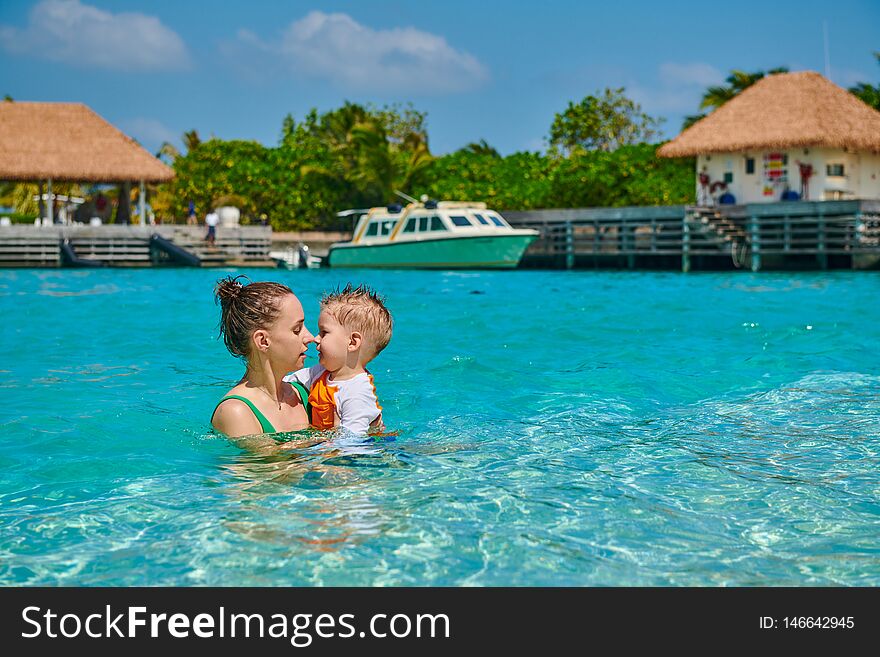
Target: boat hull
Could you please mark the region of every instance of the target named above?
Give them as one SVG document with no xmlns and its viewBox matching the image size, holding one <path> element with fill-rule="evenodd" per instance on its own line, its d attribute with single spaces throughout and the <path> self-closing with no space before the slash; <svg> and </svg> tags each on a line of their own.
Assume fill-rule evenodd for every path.
<svg viewBox="0 0 880 657">
<path fill-rule="evenodd" d="M 328 254 L 328 265 L 335 268 L 402 268 L 425 269 L 511 269 L 517 266 L 525 250 L 537 236 L 533 231 L 524 231 L 520 234 L 471 236 L 459 236 L 447 238 L 385 242 L 378 244 L 361 244 L 339 243 L 332 245 Z"/>
</svg>

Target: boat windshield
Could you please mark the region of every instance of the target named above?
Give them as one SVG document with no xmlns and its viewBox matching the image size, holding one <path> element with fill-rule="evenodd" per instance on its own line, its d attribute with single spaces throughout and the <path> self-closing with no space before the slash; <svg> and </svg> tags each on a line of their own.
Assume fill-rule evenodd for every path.
<svg viewBox="0 0 880 657">
<path fill-rule="evenodd" d="M 489 214 L 488 217 L 496 226 L 501 227 L 509 227 L 501 218 L 494 214 Z"/>
<path fill-rule="evenodd" d="M 396 219 L 382 218 L 371 220 L 363 236 L 367 237 L 386 236 L 390 234 L 397 220 Z"/>
</svg>

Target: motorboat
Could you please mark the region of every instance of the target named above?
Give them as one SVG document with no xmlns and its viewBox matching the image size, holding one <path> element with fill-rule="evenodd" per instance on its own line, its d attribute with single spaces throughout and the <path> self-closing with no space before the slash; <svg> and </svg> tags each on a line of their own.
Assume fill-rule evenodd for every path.
<svg viewBox="0 0 880 657">
<path fill-rule="evenodd" d="M 356 219 L 352 240 L 345 242 L 331 244 L 327 258 L 330 267 L 451 269 L 509 269 L 517 267 L 526 249 L 540 234 L 534 229 L 514 229 L 499 212 L 489 209 L 484 202 L 423 200 L 410 202 L 406 207 L 398 204 L 358 210 L 348 210 L 338 214 L 343 217 L 350 216 Z"/>
<path fill-rule="evenodd" d="M 319 268 L 321 265 L 321 258 L 311 254 L 308 245 L 301 243 L 295 247 L 291 246 L 283 250 L 269 251 L 269 257 L 274 260 L 279 268 L 289 269 L 310 268 Z"/>
</svg>

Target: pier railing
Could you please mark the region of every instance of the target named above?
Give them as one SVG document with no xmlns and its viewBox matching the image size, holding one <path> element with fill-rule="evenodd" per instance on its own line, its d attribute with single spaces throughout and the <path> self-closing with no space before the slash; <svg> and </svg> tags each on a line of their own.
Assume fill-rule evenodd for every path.
<svg viewBox="0 0 880 657">
<path fill-rule="evenodd" d="M 218 228 L 215 244 L 205 243 L 205 228 L 193 226 L 163 225 L 149 227 L 121 225 L 90 226 L 82 225 L 13 225 L 0 227 L 0 267 L 56 267 L 65 265 L 62 246 L 71 254 L 83 261 L 121 267 L 146 267 L 167 264 L 180 264 L 155 247 L 154 234 L 193 256 L 189 261 L 198 263 L 202 266 L 275 266 L 269 255 L 272 232 L 270 227 L 243 226 Z"/>
<path fill-rule="evenodd" d="M 857 201 L 795 202 L 713 207 L 683 206 L 572 209 L 504 213 L 513 226 L 535 228 L 542 234 L 525 253 L 524 264 L 563 267 L 588 266 L 678 268 L 688 272 L 695 263 L 700 268 L 784 268 L 873 267 L 880 263 L 880 201 Z"/>
</svg>

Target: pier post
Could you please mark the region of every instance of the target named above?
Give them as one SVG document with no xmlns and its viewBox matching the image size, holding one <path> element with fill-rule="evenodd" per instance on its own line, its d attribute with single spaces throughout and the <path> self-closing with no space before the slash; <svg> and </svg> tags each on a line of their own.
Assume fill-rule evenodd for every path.
<svg viewBox="0 0 880 657">
<path fill-rule="evenodd" d="M 760 227 L 759 223 L 759 219 L 757 215 L 751 215 L 749 218 L 749 232 L 751 244 L 751 270 L 754 272 L 760 271 L 761 267 Z"/>
<path fill-rule="evenodd" d="M 570 220 L 565 222 L 565 250 L 566 255 L 565 259 L 566 269 L 572 269 L 574 265 L 574 254 L 573 231 L 572 223 Z"/>
<path fill-rule="evenodd" d="M 824 211 L 820 204 L 817 208 L 817 259 L 820 267 L 825 271 L 828 267 L 828 262 L 826 238 L 826 226 L 825 222 Z"/>
<path fill-rule="evenodd" d="M 52 180 L 50 177 L 47 181 L 47 216 L 49 225 L 54 225 L 54 198 L 52 188 Z"/>
<path fill-rule="evenodd" d="M 682 228 L 682 273 L 687 273 L 691 270 L 690 247 L 690 219 L 688 213 L 686 212 L 683 219 Z"/>
<path fill-rule="evenodd" d="M 147 223 L 147 219 L 145 209 L 145 183 L 141 179 L 139 189 L 139 212 L 141 219 L 141 225 L 146 227 Z"/>
<path fill-rule="evenodd" d="M 631 226 L 628 222 L 625 221 L 623 227 L 625 234 L 625 241 L 627 253 L 627 264 L 629 269 L 634 269 L 635 263 L 635 226 Z"/>
</svg>

